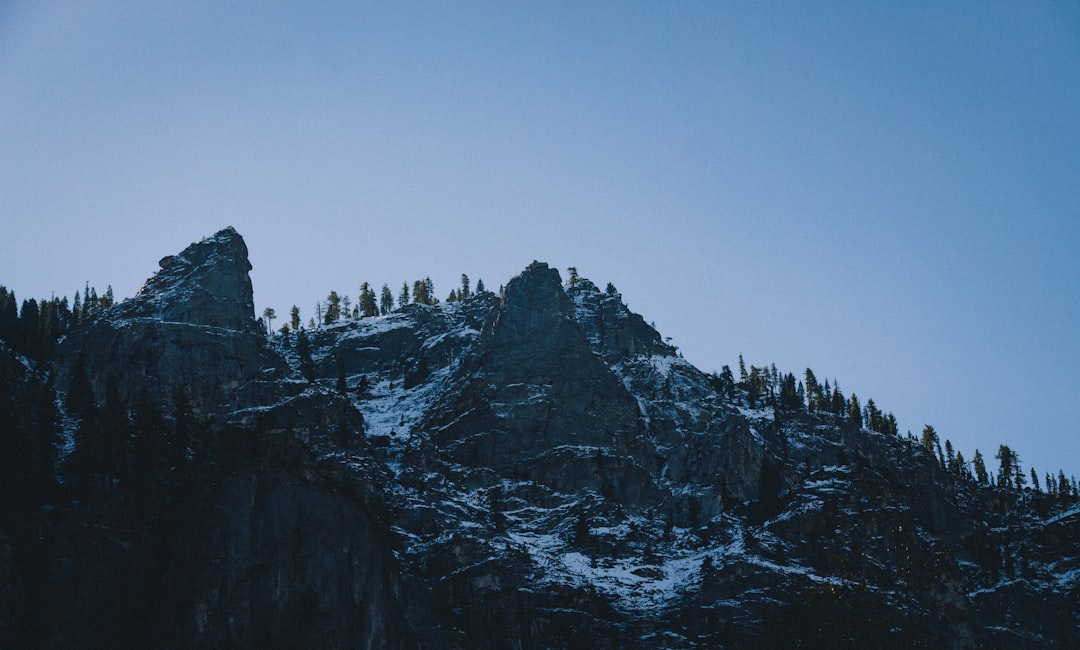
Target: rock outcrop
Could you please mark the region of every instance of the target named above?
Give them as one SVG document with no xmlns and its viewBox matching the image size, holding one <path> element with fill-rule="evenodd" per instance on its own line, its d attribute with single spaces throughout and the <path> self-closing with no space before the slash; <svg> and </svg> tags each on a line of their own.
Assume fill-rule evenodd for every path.
<svg viewBox="0 0 1080 650">
<path fill-rule="evenodd" d="M 866 430 L 846 417 L 781 402 L 776 386 L 752 400 L 747 385 L 698 371 L 616 293 L 577 276 L 565 287 L 557 270 L 535 261 L 496 295 L 487 291 L 445 306 L 409 305 L 382 317 L 343 321 L 300 334 L 266 336 L 254 319 L 246 245 L 228 228 L 168 259 L 138 294 L 66 336 L 53 358 L 60 405 L 80 373 L 87 373 L 97 407 L 62 415 L 75 450 L 60 469 L 66 485 L 32 525 L 0 530 L 0 578 L 14 586 L 0 589 L 0 645 L 15 647 L 640 648 L 797 647 L 1072 647 L 1080 644 L 1080 507 L 1056 496 L 981 485 L 947 470 L 915 440 Z M 0 366 L 18 394 L 33 394 L 29 367 L 11 355 Z M 100 422 L 124 423 L 105 394 L 129 410 L 131 434 L 119 442 L 91 428 Z M 79 451 L 104 440 L 133 464 Z"/>
</svg>

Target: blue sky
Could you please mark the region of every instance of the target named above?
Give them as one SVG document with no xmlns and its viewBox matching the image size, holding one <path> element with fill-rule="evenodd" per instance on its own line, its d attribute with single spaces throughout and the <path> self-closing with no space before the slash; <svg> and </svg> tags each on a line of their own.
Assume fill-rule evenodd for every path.
<svg viewBox="0 0 1080 650">
<path fill-rule="evenodd" d="M 832 3 L 559 3 L 15 2 L 0 5 L 0 281 L 22 298 L 72 294 L 87 282 L 129 297 L 157 267 L 157 260 L 229 224 L 237 227 L 251 248 L 257 309 L 300 307 L 305 320 L 330 289 L 355 295 L 364 280 L 378 286 L 431 276 L 442 299 L 463 272 L 495 289 L 536 258 L 618 287 L 626 300 L 706 372 L 745 359 L 800 374 L 805 367 L 894 413 L 904 431 L 931 423 L 969 459 L 977 447 L 990 459 L 1003 441 L 1042 473 L 1062 467 L 1080 476 L 1080 124 L 1080 7 L 1068 2 Z"/>
</svg>

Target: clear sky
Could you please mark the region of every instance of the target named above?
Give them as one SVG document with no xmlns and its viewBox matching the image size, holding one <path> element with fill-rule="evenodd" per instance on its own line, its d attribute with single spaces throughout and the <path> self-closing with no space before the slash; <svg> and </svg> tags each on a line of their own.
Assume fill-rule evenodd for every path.
<svg viewBox="0 0 1080 650">
<path fill-rule="evenodd" d="M 806 367 L 896 414 L 903 432 L 931 423 L 969 459 L 978 447 L 989 460 L 1003 441 L 1019 452 L 1024 467 L 1080 474 L 1080 8 L 1074 2 L 611 2 L 108 2 L 7 0 L 0 7 L 0 281 L 23 298 L 73 294 L 87 283 L 131 297 L 165 255 L 231 224 L 250 245 L 257 312 L 270 305 L 283 317 L 297 303 L 305 320 L 331 289 L 355 297 L 363 280 L 379 287 L 430 276 L 443 299 L 463 272 L 495 289 L 535 259 L 617 286 L 625 300 L 706 372 L 745 361 L 801 374 Z"/>
</svg>

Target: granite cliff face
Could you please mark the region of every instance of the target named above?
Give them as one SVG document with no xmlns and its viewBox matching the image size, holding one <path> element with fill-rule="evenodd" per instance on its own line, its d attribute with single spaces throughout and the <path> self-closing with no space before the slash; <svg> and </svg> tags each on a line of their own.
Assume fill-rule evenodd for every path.
<svg viewBox="0 0 1080 650">
<path fill-rule="evenodd" d="M 31 623 L 12 623 L 10 599 L 0 598 L 0 633 L 47 647 L 364 647 L 487 648 L 612 647 L 1068 647 L 1080 643 L 1080 510 L 1028 492 L 974 485 L 946 471 L 919 443 L 866 430 L 843 417 L 778 403 L 774 393 L 751 402 L 745 389 L 694 369 L 612 290 L 602 291 L 582 277 L 567 287 L 556 270 L 536 261 L 508 283 L 502 295 L 484 293 L 444 306 L 411 305 L 383 317 L 336 323 L 304 334 L 309 354 L 294 334 L 267 339 L 254 318 L 246 246 L 229 228 L 167 259 L 140 293 L 62 340 L 54 361 L 61 399 L 84 371 L 101 404 L 117 394 L 132 412 L 134 449 L 155 427 L 144 423 L 149 403 L 163 412 L 158 429 L 187 432 L 186 454 L 95 474 L 80 483 L 70 462 L 69 491 L 41 529 L 38 577 L 13 579 L 42 613 Z M 17 545 L 0 546 L 0 570 L 18 563 Z M 84 425 L 68 412 L 68 429 L 78 446 Z"/>
</svg>

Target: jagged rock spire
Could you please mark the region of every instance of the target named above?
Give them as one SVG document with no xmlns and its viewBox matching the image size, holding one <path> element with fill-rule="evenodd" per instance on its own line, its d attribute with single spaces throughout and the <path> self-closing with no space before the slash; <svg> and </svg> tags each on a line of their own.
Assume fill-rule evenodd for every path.
<svg viewBox="0 0 1080 650">
<path fill-rule="evenodd" d="M 262 331 L 255 318 L 252 286 L 249 274 L 251 267 L 246 244 L 240 234 L 232 227 L 227 227 L 211 237 L 190 245 L 179 254 L 165 257 L 159 262 L 160 270 L 146 282 L 135 297 L 123 303 L 118 310 L 123 317 L 147 317 L 169 322 L 179 322 L 245 331 Z"/>
</svg>

